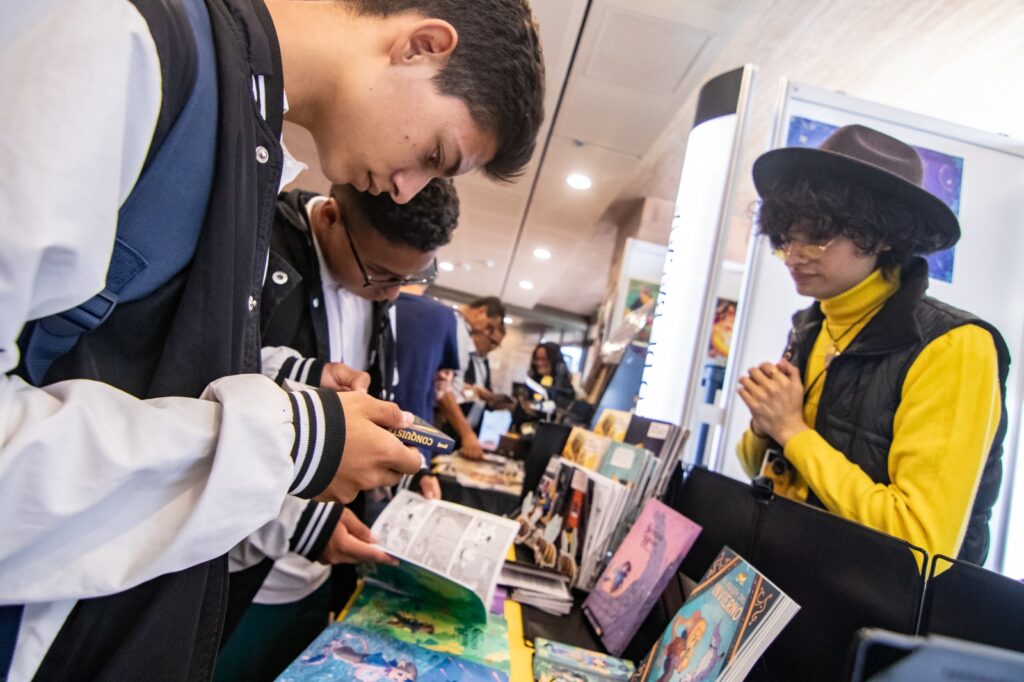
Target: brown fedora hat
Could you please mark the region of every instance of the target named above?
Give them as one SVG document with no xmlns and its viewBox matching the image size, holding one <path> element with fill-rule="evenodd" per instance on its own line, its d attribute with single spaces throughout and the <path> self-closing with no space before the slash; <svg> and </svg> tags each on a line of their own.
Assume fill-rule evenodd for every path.
<svg viewBox="0 0 1024 682">
<path fill-rule="evenodd" d="M 753 180 L 759 194 L 764 195 L 776 183 L 798 177 L 815 177 L 826 175 L 886 194 L 907 204 L 914 210 L 924 213 L 934 228 L 930 241 L 921 245 L 922 254 L 948 249 L 959 240 L 961 232 L 957 217 L 945 203 L 922 187 L 923 165 L 920 157 L 913 148 L 897 139 L 861 125 L 849 125 L 837 129 L 817 148 L 788 147 L 772 150 L 760 156 L 753 165 Z"/>
</svg>

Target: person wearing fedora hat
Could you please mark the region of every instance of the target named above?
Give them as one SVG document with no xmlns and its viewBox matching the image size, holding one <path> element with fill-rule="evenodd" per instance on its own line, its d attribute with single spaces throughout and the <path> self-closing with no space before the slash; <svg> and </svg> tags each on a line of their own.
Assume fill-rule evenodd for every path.
<svg viewBox="0 0 1024 682">
<path fill-rule="evenodd" d="M 819 148 L 786 148 L 769 151 L 755 161 L 752 177 L 761 198 L 757 226 L 787 266 L 798 293 L 816 299 L 811 306 L 796 313 L 783 359 L 754 366 L 740 379 L 738 393 L 752 413 L 751 423 L 737 447 L 738 457 L 751 478 L 763 473 L 776 482 L 776 491 L 905 540 L 928 551 L 983 564 L 989 550 L 989 518 L 1000 487 L 1002 444 L 1006 429 L 1005 386 L 1010 356 L 1000 333 L 987 322 L 926 295 L 929 268 L 922 255 L 948 248 L 958 241 L 961 227 L 952 211 L 922 187 L 923 163 L 914 149 L 899 140 L 861 125 L 838 128 Z"/>
</svg>

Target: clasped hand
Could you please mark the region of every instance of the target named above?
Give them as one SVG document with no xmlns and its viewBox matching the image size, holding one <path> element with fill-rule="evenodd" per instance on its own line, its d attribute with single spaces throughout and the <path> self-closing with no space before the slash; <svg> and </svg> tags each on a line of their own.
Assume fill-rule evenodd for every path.
<svg viewBox="0 0 1024 682">
<path fill-rule="evenodd" d="M 770 437 L 783 446 L 795 435 L 809 428 L 803 418 L 803 387 L 799 370 L 784 358 L 776 364 L 764 363 L 749 369 L 747 375 L 740 379 L 738 393 L 751 412 L 751 426 L 755 434 L 761 437 Z"/>
</svg>

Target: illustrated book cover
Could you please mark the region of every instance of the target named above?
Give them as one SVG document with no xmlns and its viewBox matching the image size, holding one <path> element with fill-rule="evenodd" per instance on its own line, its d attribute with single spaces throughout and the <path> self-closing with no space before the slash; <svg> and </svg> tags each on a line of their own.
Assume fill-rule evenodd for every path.
<svg viewBox="0 0 1024 682">
<path fill-rule="evenodd" d="M 613 441 L 622 442 L 626 435 L 630 423 L 633 416 L 632 412 L 610 408 L 604 408 L 594 426 L 593 430 L 595 434 L 610 437 Z"/>
<path fill-rule="evenodd" d="M 657 456 L 661 455 L 662 450 L 678 427 L 669 423 L 633 415 L 623 440 L 625 443 L 642 446 Z"/>
<path fill-rule="evenodd" d="M 535 682 L 627 682 L 635 670 L 631 662 L 594 651 L 537 637 L 534 641 L 534 655 L 533 670 Z"/>
<path fill-rule="evenodd" d="M 578 464 L 587 469 L 597 471 L 605 454 L 613 441 L 609 437 L 601 435 L 580 427 L 573 427 L 563 449 L 562 456 L 570 461 Z"/>
<path fill-rule="evenodd" d="M 743 680 L 766 649 L 799 609 L 798 605 L 752 566 L 729 548 L 725 547 L 671 621 L 644 661 L 636 677 L 641 681 L 676 682 L 706 680 L 730 682 Z"/>
<path fill-rule="evenodd" d="M 653 499 L 647 501 L 636 521 L 630 529 L 583 604 L 582 609 L 609 652 L 617 656 L 621 655 L 657 601 L 701 531 L 701 526 L 657 500 Z"/>
<path fill-rule="evenodd" d="M 350 601 L 343 614 L 343 622 L 348 625 L 386 635 L 405 643 L 451 655 L 503 671 L 508 673 L 510 662 L 510 649 L 508 637 L 508 625 L 502 616 L 488 612 L 485 623 L 466 621 L 460 612 L 441 601 L 420 595 L 404 595 L 372 584 L 364 583 Z"/>
<path fill-rule="evenodd" d="M 402 680 L 425 682 L 449 682 L 453 680 L 468 682 L 505 682 L 509 679 L 506 673 L 443 653 L 422 648 L 399 641 L 387 636 L 342 622 L 329 625 L 277 679 L 286 682 L 336 682 L 341 680 L 364 682 L 388 682 Z"/>
<path fill-rule="evenodd" d="M 571 586 L 589 589 L 599 570 L 598 566 L 605 555 L 613 532 L 625 512 L 629 489 L 596 472 L 562 458 L 550 459 L 536 491 L 527 494 L 517 519 L 519 529 L 515 543 L 529 549 L 535 564 L 545 568 L 552 568 L 569 577 Z"/>
<path fill-rule="evenodd" d="M 602 474 L 629 487 L 637 483 L 642 477 L 648 464 L 648 460 L 654 457 L 647 450 L 642 447 L 619 442 L 612 442 L 602 459 L 598 471 Z"/>
</svg>

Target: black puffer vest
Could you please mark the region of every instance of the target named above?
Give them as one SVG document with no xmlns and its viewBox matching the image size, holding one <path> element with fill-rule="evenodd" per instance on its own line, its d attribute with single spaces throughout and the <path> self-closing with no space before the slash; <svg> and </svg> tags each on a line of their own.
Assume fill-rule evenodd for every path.
<svg viewBox="0 0 1024 682">
<path fill-rule="evenodd" d="M 958 558 L 981 565 L 987 556 L 990 538 L 988 525 L 992 508 L 998 496 L 1002 474 L 1001 459 L 1007 424 L 1005 389 L 1010 360 L 1008 349 L 1001 335 L 992 325 L 967 313 L 925 295 L 928 284 L 927 262 L 916 257 L 902 272 L 900 287 L 843 352 L 832 361 L 826 374 L 814 428 L 832 446 L 865 471 L 875 483 L 889 484 L 888 462 L 893 436 L 893 423 L 907 373 L 918 356 L 929 343 L 957 327 L 972 324 L 987 330 L 992 336 L 997 351 L 1001 400 L 1001 414 L 998 428 L 985 464 L 971 513 L 968 527 Z M 808 359 L 824 319 L 819 304 L 815 304 L 795 314 L 786 354 L 804 376 Z M 824 506 L 812 491 L 807 503 Z"/>
</svg>

